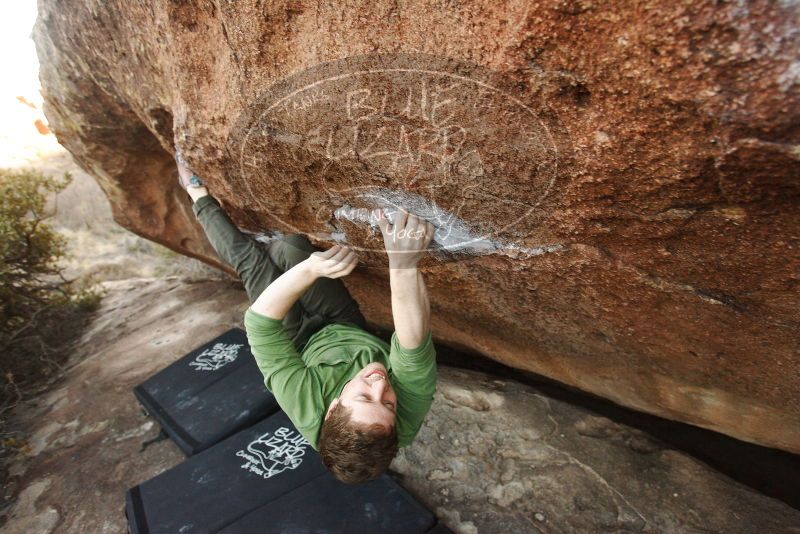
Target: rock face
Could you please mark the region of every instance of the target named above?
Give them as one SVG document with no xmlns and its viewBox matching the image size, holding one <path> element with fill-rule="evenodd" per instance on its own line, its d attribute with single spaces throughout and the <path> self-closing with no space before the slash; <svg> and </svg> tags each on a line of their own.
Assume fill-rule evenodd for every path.
<svg viewBox="0 0 800 534">
<path fill-rule="evenodd" d="M 775 499 L 761 495 L 639 431 L 551 397 L 531 387 L 474 373 L 440 367 L 435 401 L 413 446 L 403 449 L 391 466 L 404 486 L 457 533 L 547 532 L 552 533 L 640 532 L 651 533 L 724 532 L 733 534 L 796 532 L 800 512 Z M 11 492 L 16 501 L 1 529 L 7 534 L 126 532 L 126 520 L 122 511 L 124 491 L 183 461 L 184 456 L 170 439 L 154 443 L 140 451 L 142 444 L 158 436 L 158 426 L 142 413 L 131 389 L 199 344 L 240 323 L 247 304 L 244 292 L 227 282 L 165 278 L 105 282 L 106 297 L 56 388 L 16 409 L 16 426 L 29 442 L 11 468 Z"/>
<path fill-rule="evenodd" d="M 420 2 L 344 5 L 309 2 L 213 2 L 156 0 L 148 3 L 42 0 L 34 34 L 42 64 L 41 76 L 50 128 L 107 193 L 119 224 L 185 254 L 219 265 L 175 182 L 173 155 L 177 146 L 241 228 L 254 232 L 304 232 L 322 244 L 338 238 L 362 249 L 362 267 L 347 280 L 371 322 L 389 327 L 391 319 L 385 260 L 362 208 L 406 206 L 437 222 L 437 248 L 425 263 L 436 339 L 560 380 L 627 406 L 724 432 L 743 439 L 800 453 L 800 147 L 800 10 L 794 2 L 606 4 L 586 1 L 445 3 L 434 7 Z"/>
</svg>

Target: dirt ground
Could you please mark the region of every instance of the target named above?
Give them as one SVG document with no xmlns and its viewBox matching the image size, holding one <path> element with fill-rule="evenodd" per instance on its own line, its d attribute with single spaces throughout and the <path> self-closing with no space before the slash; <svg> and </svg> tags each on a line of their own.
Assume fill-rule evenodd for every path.
<svg viewBox="0 0 800 534">
<path fill-rule="evenodd" d="M 219 281 L 231 280 L 226 275 L 200 262 L 177 254 L 159 245 L 144 239 L 120 227 L 114 222 L 108 201 L 94 179 L 76 165 L 68 152 L 53 142 L 53 135 L 37 136 L 27 151 L 17 148 L 17 152 L 28 154 L 21 161 L 5 161 L 6 164 L 17 164 L 53 177 L 60 177 L 69 172 L 72 178 L 71 185 L 50 200 L 51 217 L 49 221 L 67 240 L 67 255 L 62 262 L 65 276 L 70 279 L 81 279 L 98 284 L 109 282 L 141 278 L 162 278 L 179 275 L 189 281 L 201 279 Z M 4 415 L 0 436 L 2 441 L 1 462 L 18 451 L 24 454 L 31 450 L 36 451 L 36 439 L 25 431 L 24 422 L 19 419 L 7 421 Z M 9 480 L 0 480 L 0 486 L 6 489 L 0 497 L 0 525 L 7 507 L 15 494 L 14 473 L 18 466 L 12 465 Z M 21 392 L 24 399 L 33 394 L 38 387 L 32 387 L 30 391 Z M 0 465 L 0 479 L 8 475 L 4 465 Z M 33 400 L 33 407 L 45 402 L 44 397 Z M 26 412 L 30 405 L 24 404 L 16 412 Z M 26 503 L 27 495 L 22 495 L 22 505 Z M 71 362 L 80 357 L 74 354 Z M 40 116 L 40 110 L 35 110 L 36 116 Z M 53 379 L 44 376 L 43 381 Z"/>
<path fill-rule="evenodd" d="M 160 430 L 141 410 L 132 392 L 134 386 L 195 346 L 198 339 L 211 338 L 240 323 L 246 304 L 244 293 L 229 282 L 209 282 L 193 284 L 185 279 L 164 278 L 105 282 L 108 292 L 94 323 L 73 355 L 64 379 L 46 394 L 27 403 L 19 412 L 19 427 L 27 437 L 27 446 L 11 469 L 11 492 L 18 496 L 3 531 L 24 534 L 36 532 L 115 533 L 126 531 L 124 512 L 124 491 L 183 460 L 183 453 L 169 441 L 157 442 L 140 453 L 141 443 L 155 437 Z"/>
</svg>

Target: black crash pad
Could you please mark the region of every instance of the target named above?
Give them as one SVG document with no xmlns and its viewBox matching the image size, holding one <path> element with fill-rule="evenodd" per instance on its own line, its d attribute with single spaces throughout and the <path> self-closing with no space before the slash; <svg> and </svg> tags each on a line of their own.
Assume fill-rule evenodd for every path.
<svg viewBox="0 0 800 534">
<path fill-rule="evenodd" d="M 126 509 L 130 530 L 134 534 L 214 532 L 235 533 L 270 533 L 285 532 L 346 533 L 370 532 L 425 533 L 435 526 L 435 517 L 386 476 L 364 485 L 350 486 L 341 483 L 325 470 L 318 455 L 296 430 L 282 411 L 265 420 L 186 460 L 182 463 L 126 492 Z"/>
<path fill-rule="evenodd" d="M 280 412 L 187 459 L 178 465 L 128 491 L 126 495 L 126 509 L 130 530 L 133 534 L 160 533 L 216 532 L 254 510 L 327 472 L 318 455 L 308 443 L 297 431 L 284 413 Z"/>
<path fill-rule="evenodd" d="M 245 332 L 240 329 L 232 329 L 183 357 L 134 388 L 134 393 L 144 407 L 160 424 L 165 432 L 189 456 L 209 447 L 276 412 L 280 408 L 274 397 L 266 388 L 261 374 L 250 351 Z"/>
<path fill-rule="evenodd" d="M 221 534 L 260 534 L 265 533 L 324 534 L 330 533 L 367 534 L 379 533 L 396 534 L 425 534 L 436 525 L 436 518 L 387 475 L 368 483 L 354 486 L 345 485 L 327 473 L 312 481 L 255 510 L 221 530 Z"/>
</svg>

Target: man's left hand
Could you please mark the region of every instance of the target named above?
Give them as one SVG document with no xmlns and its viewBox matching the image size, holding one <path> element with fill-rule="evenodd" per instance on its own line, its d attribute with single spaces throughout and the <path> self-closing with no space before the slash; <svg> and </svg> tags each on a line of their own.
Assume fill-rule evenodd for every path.
<svg viewBox="0 0 800 534">
<path fill-rule="evenodd" d="M 351 273 L 358 263 L 358 257 L 355 252 L 346 246 L 336 245 L 325 251 L 320 251 L 312 253 L 304 262 L 307 269 L 316 277 L 338 278 L 343 277 Z"/>
</svg>

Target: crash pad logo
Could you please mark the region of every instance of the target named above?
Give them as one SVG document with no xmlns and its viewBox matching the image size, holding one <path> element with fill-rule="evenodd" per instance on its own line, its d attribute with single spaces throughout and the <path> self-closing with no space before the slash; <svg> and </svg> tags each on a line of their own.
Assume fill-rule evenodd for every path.
<svg viewBox="0 0 800 534">
<path fill-rule="evenodd" d="M 454 250 L 468 246 L 490 248 L 499 242 L 516 241 L 537 227 L 538 208 L 553 192 L 561 155 L 554 131 L 560 131 L 553 114 L 513 95 L 525 94 L 519 87 L 484 68 L 451 59 L 419 54 L 377 54 L 347 58 L 315 66 L 279 82 L 252 104 L 239 119 L 228 140 L 228 152 L 239 173 L 234 186 L 241 191 L 250 212 L 269 214 L 281 226 L 297 232 L 310 232 L 309 223 L 345 235 L 352 227 L 347 223 L 376 225 L 369 217 L 372 208 L 382 208 L 390 214 L 401 206 L 435 223 L 434 246 Z M 382 241 L 374 237 L 374 250 L 382 250 Z"/>
<path fill-rule="evenodd" d="M 215 371 L 228 364 L 236 360 L 239 354 L 239 350 L 245 345 L 241 344 L 232 344 L 216 343 L 213 347 L 202 351 L 199 355 L 189 362 L 189 366 L 193 367 L 196 371 Z"/>
<path fill-rule="evenodd" d="M 241 468 L 268 479 L 285 471 L 298 468 L 301 464 L 307 448 L 310 444 L 303 436 L 296 431 L 280 426 L 274 433 L 268 432 L 253 441 L 243 450 L 239 450 L 235 456 L 245 458 L 245 463 L 241 465 Z"/>
</svg>

